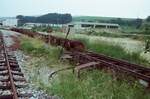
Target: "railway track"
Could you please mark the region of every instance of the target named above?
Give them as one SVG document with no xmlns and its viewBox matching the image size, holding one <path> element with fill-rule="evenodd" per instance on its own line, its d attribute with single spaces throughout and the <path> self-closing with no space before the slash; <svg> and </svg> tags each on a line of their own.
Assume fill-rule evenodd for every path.
<svg viewBox="0 0 150 99">
<path fill-rule="evenodd" d="M 0 34 L 0 99 L 26 99 L 32 96 L 31 94 L 24 91 L 23 88 L 27 87 L 26 81 L 23 74 L 20 69 L 16 59 L 14 56 L 7 51 L 8 50 L 4 42 L 3 36 L 1 32 Z"/>
<path fill-rule="evenodd" d="M 71 58 L 69 60 L 73 61 L 78 64 L 76 68 L 75 69 L 78 74 L 79 77 L 80 71 L 80 70 L 90 68 L 107 69 L 112 70 L 119 76 L 120 73 L 122 73 L 126 75 L 131 76 L 139 80 L 142 85 L 143 83 L 146 87 L 150 87 L 149 85 L 150 83 L 150 68 L 148 68 L 135 64 L 122 60 L 117 59 L 103 55 L 104 54 L 98 54 L 91 52 L 85 51 L 87 52 L 83 52 L 73 51 L 75 52 L 71 52 L 67 53 L 68 56 L 69 54 Z"/>
<path fill-rule="evenodd" d="M 79 47 L 79 45 L 85 46 L 80 43 L 74 42 L 73 44 L 71 40 L 70 40 L 62 38 L 49 35 L 39 34 L 36 32 L 32 32 L 28 30 L 13 28 L 15 29 L 10 29 L 13 31 L 19 32 L 23 34 L 27 35 L 31 37 L 36 37 L 36 35 L 41 36 L 46 43 L 58 46 L 62 46 L 62 47 L 66 48 L 66 51 L 68 48 L 68 52 L 63 56 L 67 56 L 66 60 L 67 59 L 71 60 L 69 61 L 74 61 L 77 65 L 77 67 L 75 67 L 75 71 L 76 70 L 79 77 L 80 71 L 80 70 L 88 68 L 92 68 L 107 69 L 112 70 L 117 74 L 123 73 L 124 74 L 128 76 L 131 76 L 139 80 L 141 84 L 142 84 L 147 87 L 150 87 L 150 68 L 147 68 L 144 66 L 139 65 L 135 64 L 122 60 L 121 60 L 106 56 L 102 54 L 98 54 L 93 52 L 87 51 L 86 51 L 85 47 Z M 69 58 L 68 58 L 68 54 L 69 56 Z"/>
</svg>

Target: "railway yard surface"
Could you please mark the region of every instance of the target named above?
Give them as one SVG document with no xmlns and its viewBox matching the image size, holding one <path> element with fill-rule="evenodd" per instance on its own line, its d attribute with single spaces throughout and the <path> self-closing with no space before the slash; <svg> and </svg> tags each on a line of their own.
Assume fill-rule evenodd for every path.
<svg viewBox="0 0 150 99">
<path fill-rule="evenodd" d="M 116 79 L 127 79 L 131 77 L 133 82 L 136 81 L 140 83 L 144 87 L 143 89 L 150 87 L 150 68 L 141 64 L 137 64 L 120 59 L 114 58 L 103 54 L 97 53 L 87 50 L 83 43 L 79 41 L 75 40 L 71 40 L 60 37 L 50 35 L 46 35 L 42 33 L 28 31 L 28 30 L 14 28 L 10 30 L 1 30 L 0 40 L 1 46 L 0 44 L 1 49 L 0 56 L 0 84 L 0 99 L 29 99 L 61 99 L 61 96 L 56 94 L 49 94 L 51 93 L 47 86 L 53 86 L 51 82 L 53 82 L 53 76 L 58 79 L 57 75 L 54 75 L 58 72 L 65 70 L 73 70 L 73 74 L 79 79 L 82 78 L 82 71 L 87 70 L 96 69 L 104 72 L 109 74 Z M 36 55 L 29 55 L 22 50 L 21 45 L 21 40 L 24 38 L 29 38 L 24 41 L 27 42 L 34 39 L 38 40 L 39 36 L 42 41 L 43 47 L 48 49 L 50 47 L 54 52 L 51 53 L 47 50 L 39 49 L 48 54 L 44 56 L 48 56 L 50 54 L 51 59 L 41 56 L 37 53 L 33 51 Z M 142 49 L 143 43 L 139 41 L 135 41 L 127 38 L 125 38 L 125 41 L 120 41 L 122 42 L 118 44 L 131 54 L 136 47 L 135 53 L 136 52 L 140 51 L 144 59 L 149 60 L 149 54 L 143 54 Z M 130 50 L 128 45 L 126 45 L 126 40 L 131 40 L 133 45 Z M 102 37 L 94 37 L 98 40 L 103 41 L 108 38 Z M 117 39 L 109 40 L 105 41 L 109 43 L 111 42 L 117 44 Z M 61 58 L 57 61 L 53 60 L 54 57 Z M 137 46 L 141 46 L 140 49 L 139 50 Z M 93 40 L 90 39 L 93 43 L 95 39 Z M 30 46 L 27 43 L 26 47 Z M 56 56 L 52 54 L 57 53 Z M 36 42 L 40 44 L 42 42 Z M 63 52 L 61 51 L 64 47 Z M 38 48 L 42 46 L 37 46 Z M 118 38 L 119 40 L 122 38 Z M 32 44 L 35 45 L 37 44 Z"/>
<path fill-rule="evenodd" d="M 10 0 L 1 0 L 0 3 L 0 99 L 150 99 L 150 0 L 82 0 Z"/>
</svg>

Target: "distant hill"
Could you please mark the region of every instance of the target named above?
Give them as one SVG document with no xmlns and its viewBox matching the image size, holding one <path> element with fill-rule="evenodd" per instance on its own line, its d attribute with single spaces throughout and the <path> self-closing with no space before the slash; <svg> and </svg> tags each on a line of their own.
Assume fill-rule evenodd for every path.
<svg viewBox="0 0 150 99">
<path fill-rule="evenodd" d="M 72 18 L 71 14 L 63 14 L 53 13 L 49 13 L 44 15 L 38 16 L 26 16 L 20 15 L 16 16 L 17 20 L 18 18 L 21 24 L 22 22 L 22 24 L 30 22 L 35 23 L 44 23 L 59 24 L 64 24 L 68 23 L 72 21 Z"/>
<path fill-rule="evenodd" d="M 90 16 L 74 16 L 73 19 L 73 21 L 77 21 L 90 22 L 95 22 L 110 23 L 114 23 L 118 24 L 122 26 L 133 26 L 137 27 L 142 24 L 143 19 L 135 18 L 122 18 L 108 17 L 104 17 Z"/>
</svg>

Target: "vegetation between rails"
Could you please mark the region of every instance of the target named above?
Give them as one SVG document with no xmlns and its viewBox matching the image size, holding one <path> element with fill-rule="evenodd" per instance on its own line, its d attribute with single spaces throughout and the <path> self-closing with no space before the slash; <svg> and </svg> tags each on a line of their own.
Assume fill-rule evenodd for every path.
<svg viewBox="0 0 150 99">
<path fill-rule="evenodd" d="M 49 81 L 50 82 L 46 84 L 40 79 L 38 79 L 38 73 L 32 78 L 34 78 L 34 82 L 40 87 L 38 88 L 45 90 L 47 93 L 52 95 L 55 94 L 64 99 L 146 99 L 150 98 L 150 96 L 148 93 L 144 93 L 144 88 L 136 82 L 132 83 L 129 82 L 125 80 L 118 81 L 118 80 L 113 79 L 112 75 L 108 73 L 104 73 L 104 71 L 99 71 L 95 70 L 86 72 L 87 71 L 83 71 L 82 73 L 81 80 L 77 79 L 75 75 L 69 70 L 60 73 Z M 60 49 L 55 47 L 46 46 L 43 42 L 37 39 L 27 38 L 23 38 L 21 42 L 21 49 L 27 53 L 34 56 L 44 56 L 43 58 L 50 61 L 54 64 L 58 64 L 58 58 Z M 131 56 L 123 51 L 123 49 L 117 46 L 115 46 L 98 42 L 99 43 L 90 43 L 89 39 L 78 38 L 80 37 L 76 38 L 73 38 L 79 40 L 86 44 L 87 48 L 94 51 L 103 53 L 108 55 L 113 56 L 120 58 L 127 58 L 125 59 L 131 58 Z M 134 59 L 137 57 L 135 54 Z M 137 59 L 138 61 L 141 59 Z"/>
</svg>

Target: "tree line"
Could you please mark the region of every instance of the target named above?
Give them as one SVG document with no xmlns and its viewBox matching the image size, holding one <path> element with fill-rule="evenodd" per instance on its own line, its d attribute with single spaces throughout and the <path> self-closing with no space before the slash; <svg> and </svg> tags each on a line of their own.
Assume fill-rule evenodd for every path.
<svg viewBox="0 0 150 99">
<path fill-rule="evenodd" d="M 22 24 L 31 22 L 32 23 L 43 23 L 58 24 L 64 24 L 68 23 L 72 21 L 72 17 L 71 14 L 64 14 L 52 13 L 48 13 L 50 14 L 46 14 L 41 16 L 34 17 L 36 16 L 27 16 L 19 15 L 15 17 L 18 19 L 19 19 L 19 22 L 22 26 Z"/>
</svg>

